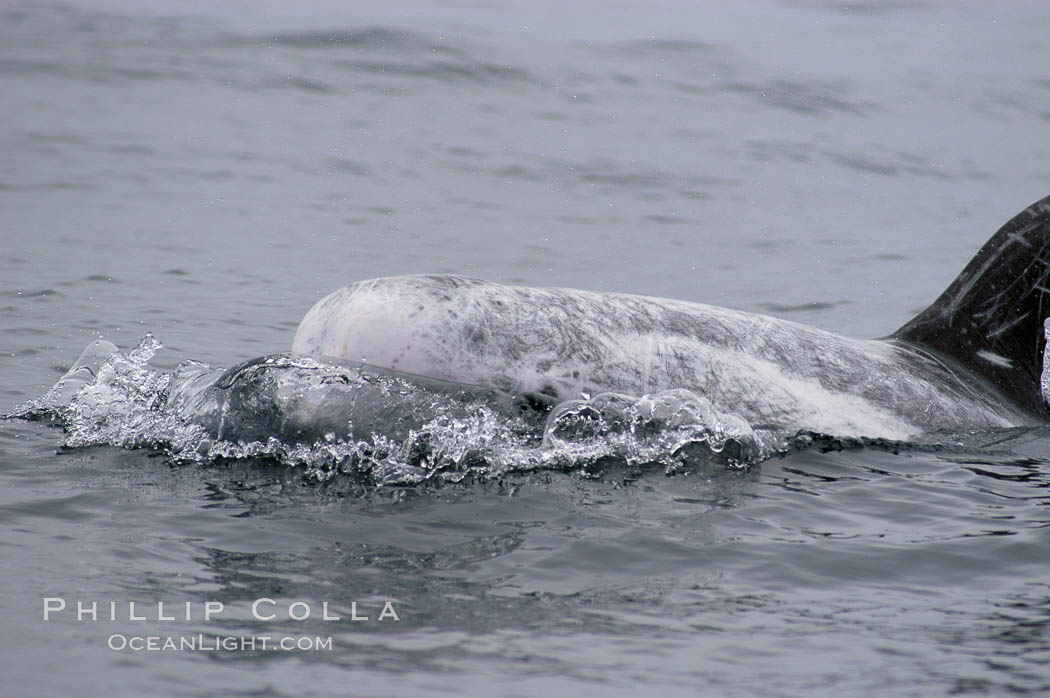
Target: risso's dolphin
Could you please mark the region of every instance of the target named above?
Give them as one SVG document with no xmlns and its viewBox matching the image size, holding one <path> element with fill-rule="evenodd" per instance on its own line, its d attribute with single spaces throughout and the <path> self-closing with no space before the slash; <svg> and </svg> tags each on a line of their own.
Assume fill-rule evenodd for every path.
<svg viewBox="0 0 1050 698">
<path fill-rule="evenodd" d="M 930 431 L 1032 425 L 1050 421 L 1046 397 L 1050 380 L 1043 370 L 1044 320 L 1050 313 L 1050 201 L 1047 196 L 1003 225 L 934 304 L 888 337 L 871 340 L 852 339 L 782 319 L 684 301 L 567 289 L 515 287 L 451 275 L 400 276 L 362 281 L 336 291 L 316 303 L 299 325 L 292 348 L 294 353 L 362 361 L 382 368 L 495 389 L 509 394 L 540 393 L 562 401 L 605 392 L 639 395 L 683 387 L 705 397 L 719 410 L 740 415 L 751 423 L 812 430 L 834 435 L 905 439 Z"/>
<path fill-rule="evenodd" d="M 174 373 L 165 401 L 184 421 L 199 424 L 214 439 L 245 442 L 265 442 L 273 436 L 286 444 L 312 443 L 338 439 L 361 440 L 377 433 L 391 439 L 405 439 L 411 430 L 420 428 L 440 412 L 449 417 L 461 417 L 483 406 L 496 415 L 521 422 L 522 427 L 540 428 L 554 401 L 543 395 L 509 394 L 488 388 L 392 371 L 354 361 L 275 354 L 252 359 L 226 370 L 191 364 L 182 366 Z"/>
</svg>

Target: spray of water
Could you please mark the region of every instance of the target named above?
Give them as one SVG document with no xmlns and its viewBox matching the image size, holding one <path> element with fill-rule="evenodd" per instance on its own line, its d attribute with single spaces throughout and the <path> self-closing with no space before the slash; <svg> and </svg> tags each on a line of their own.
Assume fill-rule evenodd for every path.
<svg viewBox="0 0 1050 698">
<path fill-rule="evenodd" d="M 232 459 L 265 459 L 301 469 L 308 479 L 323 481 L 342 473 L 375 485 L 495 478 L 511 472 L 550 469 L 596 471 L 616 466 L 661 468 L 670 473 L 701 468 L 744 469 L 787 448 L 791 439 L 777 429 L 756 427 L 737 416 L 718 412 L 707 399 L 687 390 L 671 390 L 638 397 L 607 393 L 556 404 L 541 399 L 388 371 L 362 364 L 286 354 L 261 357 L 225 370 L 190 361 L 167 373 L 148 365 L 162 344 L 149 334 L 126 355 L 106 341 L 93 342 L 51 390 L 8 416 L 49 420 L 63 427 L 66 447 L 74 448 L 95 445 L 159 449 L 180 462 L 216 463 Z"/>
</svg>

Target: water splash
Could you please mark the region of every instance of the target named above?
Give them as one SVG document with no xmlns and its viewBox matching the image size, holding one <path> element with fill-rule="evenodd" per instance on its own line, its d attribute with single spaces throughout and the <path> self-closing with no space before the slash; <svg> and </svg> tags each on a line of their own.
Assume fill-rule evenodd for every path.
<svg viewBox="0 0 1050 698">
<path fill-rule="evenodd" d="M 621 458 L 630 465 L 662 463 L 673 469 L 686 465 L 699 457 L 732 467 L 745 467 L 766 457 L 780 448 L 778 436 L 758 430 L 736 415 L 719 413 L 708 400 L 688 390 L 679 389 L 665 391 L 637 398 L 613 393 L 604 393 L 588 399 L 566 401 L 555 408 L 547 420 L 543 442 L 546 447 L 556 453 L 590 457 Z"/>
<path fill-rule="evenodd" d="M 608 393 L 557 404 L 541 395 L 517 394 L 386 370 L 364 364 L 289 354 L 261 356 L 224 371 L 192 360 L 167 373 L 148 365 L 162 344 L 149 334 L 126 355 L 106 341 L 94 342 L 49 392 L 8 416 L 54 421 L 64 427 L 66 448 L 100 445 L 160 449 L 179 462 L 216 463 L 232 459 L 265 459 L 302 470 L 306 479 L 321 482 L 343 474 L 376 485 L 497 478 L 507 473 L 551 469 L 601 473 L 614 466 L 663 468 L 668 474 L 704 468 L 745 468 L 786 449 L 789 441 L 782 431 L 754 427 L 736 415 L 721 413 L 706 399 L 687 390 L 673 390 L 637 397 Z"/>
</svg>

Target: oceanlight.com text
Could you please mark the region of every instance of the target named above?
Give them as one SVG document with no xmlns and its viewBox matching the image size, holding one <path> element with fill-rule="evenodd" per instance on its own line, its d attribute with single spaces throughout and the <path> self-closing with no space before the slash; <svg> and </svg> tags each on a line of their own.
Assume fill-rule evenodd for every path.
<svg viewBox="0 0 1050 698">
<path fill-rule="evenodd" d="M 222 636 L 201 634 L 177 635 L 128 635 L 116 633 L 108 637 L 106 646 L 115 651 L 146 652 L 181 651 L 227 652 L 246 651 L 333 651 L 332 636 Z"/>
</svg>

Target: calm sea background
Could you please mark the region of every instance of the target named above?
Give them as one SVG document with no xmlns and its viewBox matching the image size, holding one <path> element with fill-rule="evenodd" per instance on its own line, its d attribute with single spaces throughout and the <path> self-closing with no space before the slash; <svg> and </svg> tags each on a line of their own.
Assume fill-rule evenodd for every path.
<svg viewBox="0 0 1050 698">
<path fill-rule="evenodd" d="M 34 2 L 11 0 L 0 7 L 0 413 L 43 393 L 96 336 L 128 348 L 150 331 L 166 346 L 154 363 L 164 369 L 189 358 L 223 366 L 288 348 L 301 315 L 323 294 L 360 278 L 413 272 L 454 272 L 501 281 L 669 296 L 764 312 L 856 336 L 887 335 L 935 298 L 1001 223 L 1050 191 L 1050 4 L 1030 2 L 528 2 Z M 809 449 L 739 472 L 624 478 L 552 472 L 469 485 L 338 492 L 302 483 L 293 468 L 253 463 L 181 467 L 150 450 L 62 449 L 62 431 L 39 423 L 1 421 L 0 431 L 0 693 L 7 695 L 743 695 L 991 695 L 1050 692 L 1050 428 L 969 434 L 945 450 Z M 133 652 L 108 649 L 110 634 L 333 636 L 332 652 Z M 151 620 L 79 622 L 68 613 L 43 622 L 43 597 L 154 604 Z M 311 603 L 311 620 L 252 621 L 245 609 L 260 597 Z M 191 621 L 157 621 L 155 602 L 195 604 Z M 205 600 L 222 600 L 230 611 L 206 623 L 200 617 Z M 383 599 L 394 599 L 401 621 L 375 621 Z M 323 600 L 343 614 L 341 623 L 318 620 Z M 347 621 L 354 600 L 371 622 Z"/>
</svg>

